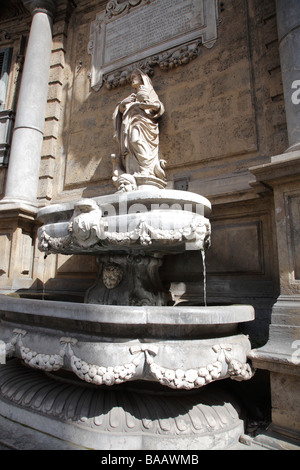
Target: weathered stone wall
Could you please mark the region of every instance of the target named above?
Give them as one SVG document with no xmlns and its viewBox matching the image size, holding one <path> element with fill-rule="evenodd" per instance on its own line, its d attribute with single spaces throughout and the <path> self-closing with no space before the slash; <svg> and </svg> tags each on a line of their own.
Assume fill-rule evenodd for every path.
<svg viewBox="0 0 300 470">
<path fill-rule="evenodd" d="M 156 67 L 152 78 L 154 86 L 167 110 L 161 120 L 160 148 L 162 157 L 167 161 L 168 178 L 171 186 L 176 179 L 189 178 L 189 189 L 214 198 L 226 195 L 231 192 L 249 191 L 249 166 L 265 161 L 272 155 L 284 150 L 286 146 L 286 134 L 278 51 L 275 9 L 275 2 L 267 0 L 262 2 L 239 0 L 232 1 L 228 0 L 220 14 L 217 42 L 212 49 L 201 48 L 200 57 L 188 64 L 165 72 Z M 53 57 L 50 76 L 49 97 L 44 157 L 53 154 L 60 163 L 56 168 L 51 192 L 41 184 L 39 197 L 54 200 L 71 197 L 75 192 L 81 195 L 97 195 L 112 191 L 110 154 L 114 151 L 112 116 L 115 105 L 130 92 L 130 86 L 107 90 L 104 86 L 97 92 L 91 89 L 88 76 L 91 66 L 91 59 L 87 52 L 91 24 L 102 5 L 92 8 L 94 2 L 78 2 L 78 7 L 73 12 L 68 23 L 57 21 L 54 26 Z M 41 168 L 41 178 L 50 177 L 48 166 L 43 164 Z M 56 140 L 56 150 L 49 150 L 49 142 L 53 136 Z"/>
</svg>

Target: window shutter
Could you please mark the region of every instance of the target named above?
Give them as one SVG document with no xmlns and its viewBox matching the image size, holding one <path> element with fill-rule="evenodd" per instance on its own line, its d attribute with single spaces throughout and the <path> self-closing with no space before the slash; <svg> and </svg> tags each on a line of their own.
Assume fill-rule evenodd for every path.
<svg viewBox="0 0 300 470">
<path fill-rule="evenodd" d="M 1 52 L 0 53 L 0 76 L 2 76 L 2 70 L 4 62 L 4 55 L 5 55 L 3 51 Z"/>
<path fill-rule="evenodd" d="M 11 61 L 11 56 L 12 50 L 11 48 L 7 48 L 5 49 L 0 49 L 0 111 L 4 109 L 5 105 L 6 94 L 7 90 L 9 73 L 10 69 Z"/>
</svg>

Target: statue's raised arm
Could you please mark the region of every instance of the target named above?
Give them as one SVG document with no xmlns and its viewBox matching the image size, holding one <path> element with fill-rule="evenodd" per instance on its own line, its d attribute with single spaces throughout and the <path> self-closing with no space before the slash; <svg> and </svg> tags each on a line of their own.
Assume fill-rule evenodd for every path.
<svg viewBox="0 0 300 470">
<path fill-rule="evenodd" d="M 152 85 L 150 78 L 142 71 L 138 69 L 131 74 L 131 83 L 135 91 L 121 102 L 116 108 L 113 115 L 114 127 L 115 132 L 114 137 L 118 143 L 119 147 L 119 152 L 117 156 L 113 154 L 113 180 L 119 190 L 123 190 L 128 191 L 144 185 L 153 185 L 162 188 L 166 187 L 166 178 L 164 170 L 164 166 L 165 162 L 159 158 L 159 133 L 158 120 L 164 112 L 164 106 L 158 97 Z"/>
</svg>

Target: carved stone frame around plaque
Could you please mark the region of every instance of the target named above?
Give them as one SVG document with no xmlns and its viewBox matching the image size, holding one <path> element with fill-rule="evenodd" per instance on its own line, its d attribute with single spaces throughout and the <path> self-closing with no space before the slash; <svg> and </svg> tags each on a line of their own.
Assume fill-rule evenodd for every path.
<svg viewBox="0 0 300 470">
<path fill-rule="evenodd" d="M 128 83 L 131 72 L 136 67 L 143 68 L 146 73 L 151 74 L 155 65 L 163 69 L 168 69 L 188 63 L 199 55 L 201 45 L 211 48 L 217 40 L 218 12 L 218 0 L 127 0 L 121 3 L 116 0 L 112 0 L 107 3 L 105 12 L 99 13 L 91 24 L 88 52 L 92 57 L 92 65 L 90 75 L 92 88 L 97 91 L 105 83 L 108 88 L 113 88 Z"/>
</svg>

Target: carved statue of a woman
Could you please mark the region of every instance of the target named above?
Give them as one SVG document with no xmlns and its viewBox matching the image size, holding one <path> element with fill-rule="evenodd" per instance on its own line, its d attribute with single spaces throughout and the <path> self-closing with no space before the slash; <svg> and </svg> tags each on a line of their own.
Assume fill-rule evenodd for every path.
<svg viewBox="0 0 300 470">
<path fill-rule="evenodd" d="M 137 180 L 142 181 L 147 181 L 150 185 L 154 180 L 158 186 L 164 187 L 166 180 L 165 173 L 163 167 L 165 162 L 159 159 L 158 147 L 159 145 L 159 138 L 158 119 L 164 112 L 164 107 L 153 88 L 151 81 L 147 75 L 142 71 L 138 69 L 131 74 L 131 83 L 135 91 L 121 102 L 116 108 L 113 115 L 114 127 L 115 132 L 114 137 L 117 141 L 119 145 L 119 155 L 112 155 L 113 159 L 113 180 L 120 189 L 127 190 L 130 185 L 130 190 L 135 189 L 135 184 Z"/>
</svg>

